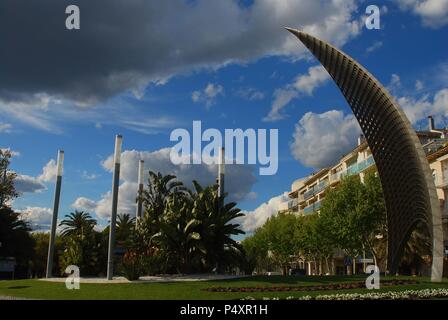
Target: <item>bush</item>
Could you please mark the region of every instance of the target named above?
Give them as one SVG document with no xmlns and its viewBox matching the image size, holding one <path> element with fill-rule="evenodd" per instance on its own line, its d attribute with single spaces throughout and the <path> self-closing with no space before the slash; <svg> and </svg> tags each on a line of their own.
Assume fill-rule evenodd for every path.
<svg viewBox="0 0 448 320">
<path fill-rule="evenodd" d="M 286 298 L 286 300 L 411 300 L 434 299 L 443 299 L 448 297 L 448 289 L 440 288 L 438 289 L 408 290 L 402 291 L 375 292 L 369 293 L 357 293 L 347 294 L 349 293 L 326 295 L 309 296 L 295 297 L 291 296 Z M 268 297 L 263 297 L 262 300 L 281 300 L 277 297 L 272 298 Z M 243 300 L 255 300 L 255 298 L 249 296 L 242 299 Z"/>
<path fill-rule="evenodd" d="M 143 275 L 144 271 L 144 256 L 139 255 L 134 252 L 130 251 L 128 251 L 123 257 L 121 265 L 121 272 L 125 278 L 126 278 L 131 281 L 136 280 L 138 280 L 141 275 Z"/>
<path fill-rule="evenodd" d="M 161 273 L 161 268 L 162 264 L 163 256 L 157 253 L 151 255 L 147 254 L 136 253 L 135 251 L 128 251 L 123 257 L 122 261 L 120 265 L 120 273 L 126 278 L 131 281 L 136 280 L 141 276 L 149 275 L 149 276 Z"/>
</svg>

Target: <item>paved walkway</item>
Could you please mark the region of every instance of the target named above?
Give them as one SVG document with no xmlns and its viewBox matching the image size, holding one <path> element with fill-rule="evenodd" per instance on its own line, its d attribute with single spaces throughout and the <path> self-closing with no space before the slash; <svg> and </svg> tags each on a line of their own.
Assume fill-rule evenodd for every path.
<svg viewBox="0 0 448 320">
<path fill-rule="evenodd" d="M 224 280 L 242 278 L 249 276 L 243 275 L 226 275 L 204 274 L 199 274 L 197 275 L 171 275 L 149 276 L 144 276 L 135 281 L 130 281 L 123 277 L 114 277 L 113 280 L 108 280 L 105 278 L 81 278 L 80 281 L 82 283 L 109 283 L 149 283 L 172 282 L 204 281 L 219 280 Z M 51 278 L 47 279 L 38 279 L 42 281 L 59 282 L 65 282 L 66 278 Z"/>
<path fill-rule="evenodd" d="M 20 297 L 6 296 L 0 295 L 0 300 L 32 300 L 30 299 Z"/>
</svg>

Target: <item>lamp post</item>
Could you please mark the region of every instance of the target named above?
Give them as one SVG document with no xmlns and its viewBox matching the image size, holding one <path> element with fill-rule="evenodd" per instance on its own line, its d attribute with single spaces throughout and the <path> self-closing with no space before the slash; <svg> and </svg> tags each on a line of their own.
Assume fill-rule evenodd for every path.
<svg viewBox="0 0 448 320">
<path fill-rule="evenodd" d="M 63 165 L 64 159 L 64 151 L 60 150 L 58 151 L 57 166 L 57 172 L 55 192 L 54 199 L 54 204 L 52 220 L 51 228 L 50 232 L 49 247 L 48 252 L 46 274 L 46 278 L 51 278 L 52 276 L 53 265 L 54 251 L 54 247 L 56 235 L 56 228 L 58 213 L 60 198 L 61 187 L 62 181 Z"/>
<path fill-rule="evenodd" d="M 225 149 L 221 147 L 219 155 L 218 170 L 218 195 L 221 197 L 225 196 L 224 195 L 224 185 L 225 165 Z"/>
<path fill-rule="evenodd" d="M 122 139 L 122 135 L 117 135 L 115 139 L 114 162 L 114 167 L 112 189 L 112 205 L 110 225 L 109 234 L 108 255 L 107 272 L 107 279 L 112 281 L 113 275 L 114 254 L 115 244 L 115 236 L 116 220 L 117 212 L 118 196 L 119 186 L 120 164 Z"/>
<path fill-rule="evenodd" d="M 140 219 L 142 219 L 142 196 L 143 192 L 144 166 L 144 161 L 140 159 L 139 163 L 138 172 L 138 193 L 137 202 L 136 221 L 136 227 L 138 224 Z"/>
</svg>

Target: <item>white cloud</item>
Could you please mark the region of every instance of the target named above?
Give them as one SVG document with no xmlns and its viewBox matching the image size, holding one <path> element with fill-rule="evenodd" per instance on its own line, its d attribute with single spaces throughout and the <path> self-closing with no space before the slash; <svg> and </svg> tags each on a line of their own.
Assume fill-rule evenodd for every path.
<svg viewBox="0 0 448 320">
<path fill-rule="evenodd" d="M 91 173 L 86 172 L 88 171 L 83 171 L 81 175 L 82 178 L 88 180 L 94 180 L 96 179 L 101 176 L 99 174 Z"/>
<path fill-rule="evenodd" d="M 215 104 L 217 98 L 224 95 L 224 90 L 223 86 L 218 84 L 208 83 L 206 87 L 203 90 L 199 91 L 194 91 L 192 94 L 192 98 L 193 102 L 200 102 L 205 103 L 206 107 L 208 108 Z"/>
<path fill-rule="evenodd" d="M 236 91 L 236 95 L 246 100 L 251 101 L 261 100 L 264 99 L 265 95 L 264 93 L 254 88 L 250 87 L 245 87 L 241 88 Z"/>
<path fill-rule="evenodd" d="M 296 90 L 286 89 L 276 89 L 273 95 L 274 99 L 272 103 L 270 113 L 262 120 L 264 121 L 271 122 L 283 119 L 285 118 L 285 115 L 280 111 L 291 101 L 298 96 L 298 92 Z"/>
<path fill-rule="evenodd" d="M 129 111 L 123 115 L 124 100 L 115 108 L 100 106 L 98 111 L 86 110 L 87 105 L 97 104 L 121 93 L 139 93 L 149 84 L 160 84 L 177 75 L 203 70 L 216 70 L 230 64 L 247 64 L 267 56 L 282 56 L 296 60 L 308 55 L 307 51 L 294 36 L 284 30 L 284 26 L 298 27 L 337 46 L 341 46 L 360 33 L 362 25 L 359 20 L 357 0 L 330 0 L 326 1 L 304 0 L 260 0 L 244 6 L 241 1 L 190 1 L 168 0 L 156 4 L 151 1 L 134 1 L 123 9 L 118 0 L 110 0 L 106 8 L 101 8 L 89 1 L 83 0 L 83 6 L 89 11 L 101 10 L 102 22 L 92 27 L 87 38 L 76 40 L 65 37 L 62 30 L 52 30 L 55 34 L 49 35 L 56 40 L 38 56 L 30 57 L 16 49 L 5 52 L 12 64 L 11 70 L 23 71 L 12 75 L 22 81 L 12 82 L 0 93 L 0 111 L 14 119 L 36 128 L 56 133 L 64 130 L 63 122 L 75 121 L 106 125 L 111 122 L 122 126 L 124 119 L 155 124 L 158 117 L 154 114 L 143 119 L 140 114 L 132 119 L 125 119 L 135 113 Z M 67 45 L 79 47 L 88 52 L 109 52 L 108 59 L 97 58 L 93 69 L 80 61 L 68 64 L 61 58 Z M 38 44 L 48 36 L 48 30 L 39 24 L 31 35 L 26 27 L 19 30 L 22 39 Z M 29 68 L 19 67 L 25 57 L 30 65 L 36 64 L 47 73 L 38 82 L 27 74 Z M 52 10 L 45 10 L 53 5 L 51 0 L 43 0 L 40 5 L 44 13 Z M 31 10 L 18 10 L 32 20 L 36 13 Z M 58 19 L 49 13 L 44 20 L 51 24 Z M 133 59 L 123 59 L 123 51 L 133 53 Z M 117 15 L 125 13 L 134 19 L 116 19 Z M 7 24 L 12 30 L 17 19 L 10 19 Z M 110 30 L 121 30 L 117 34 Z"/>
<path fill-rule="evenodd" d="M 392 74 L 391 77 L 391 79 L 387 87 L 387 89 L 393 93 L 395 93 L 402 87 L 401 80 L 400 76 L 396 74 Z"/>
<path fill-rule="evenodd" d="M 265 223 L 268 218 L 276 214 L 280 209 L 281 204 L 289 200 L 288 196 L 286 192 L 282 194 L 271 198 L 268 202 L 264 203 L 254 210 L 245 212 L 245 216 L 238 219 L 238 221 L 241 225 L 243 230 L 246 232 L 252 232 L 256 229 L 260 227 Z"/>
<path fill-rule="evenodd" d="M 57 173 L 57 165 L 55 160 L 53 159 L 52 159 L 43 167 L 42 172 L 42 174 L 38 176 L 38 180 L 44 182 L 48 182 L 53 181 L 56 179 Z"/>
<path fill-rule="evenodd" d="M 378 41 L 374 42 L 371 46 L 366 49 L 366 53 L 371 53 L 379 49 L 383 46 L 383 42 L 381 41 Z"/>
<path fill-rule="evenodd" d="M 419 99 L 417 99 L 410 97 L 401 97 L 397 99 L 398 102 L 403 109 L 411 123 L 414 124 L 430 115 L 434 115 L 436 122 L 441 123 L 444 118 L 448 117 L 448 88 L 445 88 L 438 91 L 432 98 L 428 95 L 425 95 Z"/>
<path fill-rule="evenodd" d="M 424 83 L 422 81 L 418 80 L 416 80 L 415 84 L 415 88 L 417 91 L 421 91 L 424 87 Z"/>
<path fill-rule="evenodd" d="M 134 105 L 125 99 L 117 99 L 120 101 L 109 101 L 104 104 L 99 104 L 94 108 L 79 107 L 67 100 L 62 100 L 49 96 L 36 95 L 28 97 L 26 101 L 3 102 L 0 98 L 0 110 L 5 116 L 24 124 L 29 128 L 30 127 L 45 131 L 54 134 L 61 134 L 65 123 L 79 122 L 84 124 L 89 123 L 98 128 L 108 125 L 113 125 L 145 134 L 154 134 L 166 129 L 175 127 L 179 122 L 174 117 L 159 115 L 155 111 L 152 115 L 144 114 L 138 105 Z M 123 110 L 127 111 L 125 114 Z"/>
<path fill-rule="evenodd" d="M 41 192 L 47 189 L 46 185 L 43 183 L 38 178 L 26 175 L 24 175 L 18 174 L 14 180 L 14 185 L 17 192 L 21 194 L 22 193 L 34 193 Z"/>
<path fill-rule="evenodd" d="M 8 123 L 6 123 L 0 122 L 0 133 L 11 133 L 12 129 L 12 125 Z"/>
<path fill-rule="evenodd" d="M 22 193 L 32 193 L 41 192 L 47 189 L 45 182 L 46 183 L 55 181 L 57 173 L 57 167 L 56 163 L 54 159 L 50 159 L 47 163 L 42 169 L 42 173 L 36 177 L 22 174 L 17 174 L 17 176 L 14 180 L 14 184 L 17 192 Z"/>
<path fill-rule="evenodd" d="M 148 181 L 148 171 L 162 172 L 164 174 L 173 174 L 188 187 L 192 188 L 192 181 L 197 180 L 203 185 L 209 185 L 216 182 L 217 172 L 217 166 L 204 164 L 198 165 L 173 165 L 170 159 L 170 148 L 164 148 L 153 152 L 146 151 L 128 150 L 122 152 L 121 158 L 120 177 L 121 183 L 119 189 L 118 208 L 118 212 L 134 214 L 135 210 L 136 196 L 138 187 L 137 182 L 138 161 L 141 159 L 145 161 L 145 173 L 144 182 Z M 226 190 L 229 194 L 228 201 L 237 201 L 245 199 L 252 199 L 256 195 L 251 192 L 251 187 L 255 183 L 256 179 L 253 166 L 245 165 L 226 165 Z M 98 201 L 82 197 L 78 198 L 72 205 L 75 208 L 84 208 L 90 210 L 94 210 L 99 217 L 106 218 L 110 216 L 111 206 L 111 192 L 107 191 Z M 112 172 L 113 168 L 113 155 L 111 155 L 101 164 L 107 171 Z"/>
<path fill-rule="evenodd" d="M 72 208 L 80 210 L 95 211 L 97 206 L 97 203 L 93 200 L 84 197 L 80 197 L 75 200 L 75 201 L 71 206 Z"/>
<path fill-rule="evenodd" d="M 300 75 L 297 77 L 293 85 L 294 88 L 300 93 L 305 94 L 311 96 L 316 88 L 324 83 L 330 79 L 330 77 L 328 73 L 323 66 L 319 65 L 317 66 L 313 66 L 308 69 L 308 74 Z"/>
<path fill-rule="evenodd" d="M 357 139 L 361 131 L 356 119 L 353 115 L 344 115 L 343 111 L 337 110 L 332 110 L 327 112 L 319 114 L 308 112 L 302 117 L 296 126 L 291 146 L 291 151 L 295 159 L 299 161 L 304 165 L 308 167 L 320 168 L 332 165 L 344 154 L 351 150 L 356 144 Z"/>
<path fill-rule="evenodd" d="M 293 83 L 288 85 L 284 88 L 276 89 L 274 93 L 274 99 L 271 106 L 271 110 L 267 117 L 262 120 L 266 121 L 275 121 L 283 119 L 285 116 L 280 112 L 284 107 L 289 104 L 292 100 L 301 96 L 312 96 L 315 89 L 322 85 L 331 78 L 325 69 L 321 65 L 317 65 L 309 68 L 307 73 L 305 74 L 298 75 Z"/>
<path fill-rule="evenodd" d="M 439 28 L 444 26 L 448 24 L 448 0 L 395 0 L 399 6 L 403 10 L 409 10 L 422 19 L 423 25 L 428 26 L 434 28 Z"/>
<path fill-rule="evenodd" d="M 31 226 L 34 231 L 41 230 L 45 231 L 50 229 L 51 225 L 53 210 L 49 208 L 39 207 L 26 207 L 26 209 L 21 212 L 21 218 L 29 222 Z"/>
</svg>

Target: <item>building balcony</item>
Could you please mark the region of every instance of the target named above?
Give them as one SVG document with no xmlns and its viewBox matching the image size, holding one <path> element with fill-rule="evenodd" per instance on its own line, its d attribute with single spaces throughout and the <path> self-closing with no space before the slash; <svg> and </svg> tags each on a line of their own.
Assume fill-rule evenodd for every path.
<svg viewBox="0 0 448 320">
<path fill-rule="evenodd" d="M 368 158 L 360 162 L 354 164 L 350 166 L 345 170 L 339 172 L 335 174 L 330 175 L 330 183 L 332 183 L 340 180 L 344 177 L 346 176 L 350 176 L 358 174 L 362 172 L 375 164 L 373 157 L 374 156 L 369 156 Z"/>
<path fill-rule="evenodd" d="M 434 180 L 436 188 L 441 188 L 443 189 L 448 188 L 448 178 L 444 177 L 437 176 L 433 178 L 435 179 Z"/>
<path fill-rule="evenodd" d="M 312 213 L 320 209 L 322 202 L 322 200 L 315 202 L 312 204 L 304 208 L 303 211 L 302 211 L 304 215 L 307 215 Z"/>
<path fill-rule="evenodd" d="M 294 199 L 292 199 L 288 201 L 288 209 L 291 209 L 297 206 L 298 204 L 298 199 L 296 198 Z"/>
<path fill-rule="evenodd" d="M 328 180 L 323 180 L 309 190 L 303 194 L 303 200 L 306 200 L 317 194 L 322 191 L 328 187 Z"/>
</svg>

